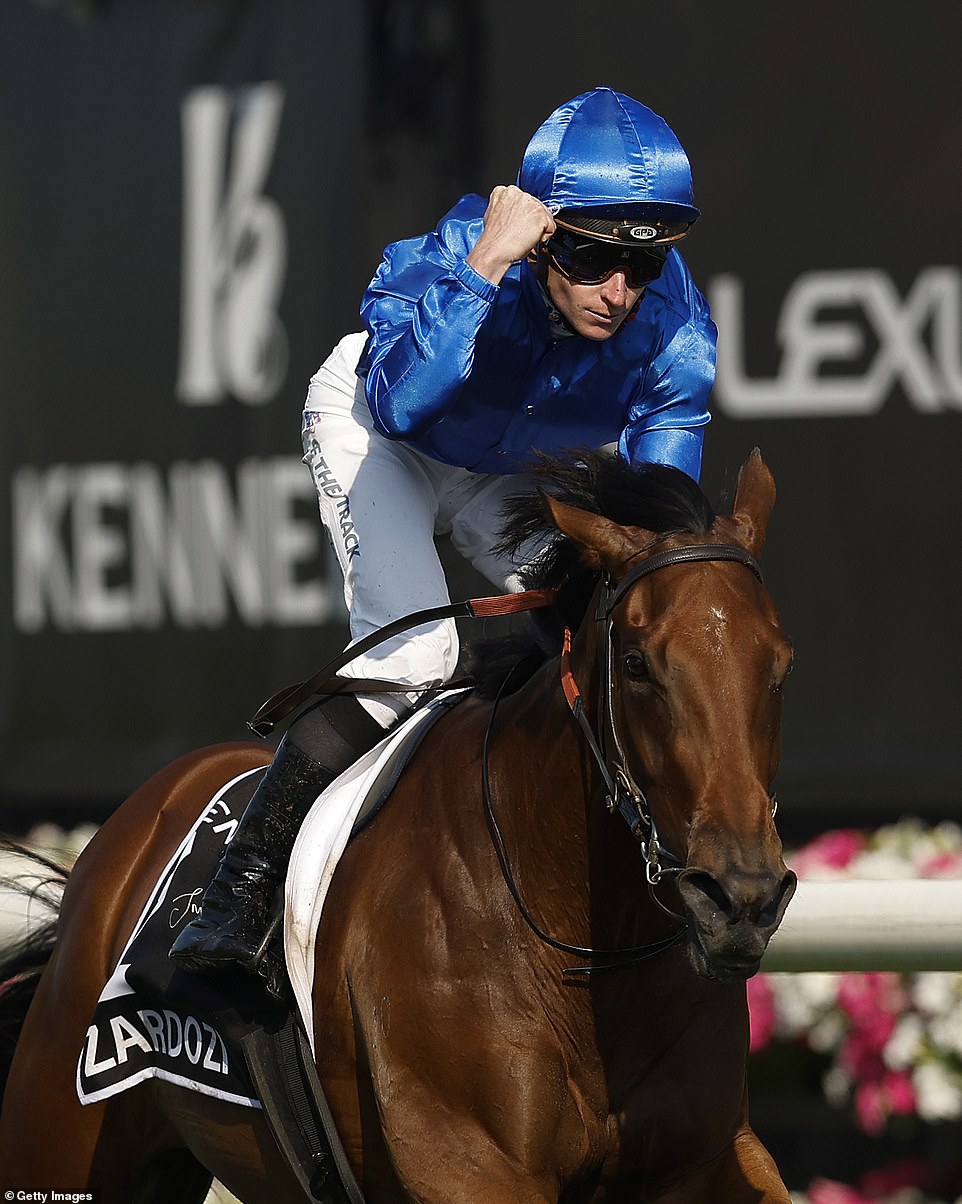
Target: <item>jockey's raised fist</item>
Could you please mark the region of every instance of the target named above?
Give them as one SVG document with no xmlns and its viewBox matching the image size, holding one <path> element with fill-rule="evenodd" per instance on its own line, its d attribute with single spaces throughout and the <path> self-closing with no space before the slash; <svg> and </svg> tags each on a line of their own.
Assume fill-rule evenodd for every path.
<svg viewBox="0 0 962 1204">
<path fill-rule="evenodd" d="M 484 217 L 484 229 L 466 260 L 477 272 L 493 283 L 499 283 L 510 264 L 524 258 L 539 244 L 551 236 L 555 229 L 555 222 L 550 212 L 540 200 L 513 185 L 498 185 L 492 190 Z"/>
</svg>

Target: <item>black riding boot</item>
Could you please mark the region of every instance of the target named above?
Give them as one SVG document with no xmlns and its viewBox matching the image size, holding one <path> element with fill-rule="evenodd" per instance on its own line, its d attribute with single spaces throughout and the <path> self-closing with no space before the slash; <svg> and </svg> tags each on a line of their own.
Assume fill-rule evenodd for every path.
<svg viewBox="0 0 962 1204">
<path fill-rule="evenodd" d="M 274 972 L 263 973 L 262 963 L 272 934 L 268 928 L 278 886 L 283 883 L 297 831 L 320 792 L 385 734 L 383 727 L 376 723 L 352 696 L 337 696 L 324 701 L 299 717 L 279 746 L 273 760 L 252 797 L 202 899 L 201 912 L 181 932 L 170 950 L 170 958 L 187 969 L 206 971 L 238 967 L 250 973 L 262 973 L 270 985 Z"/>
</svg>

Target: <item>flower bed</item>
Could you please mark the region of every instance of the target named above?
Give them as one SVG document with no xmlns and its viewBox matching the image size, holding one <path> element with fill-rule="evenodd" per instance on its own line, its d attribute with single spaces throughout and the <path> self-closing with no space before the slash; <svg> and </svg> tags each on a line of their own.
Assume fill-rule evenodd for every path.
<svg viewBox="0 0 962 1204">
<path fill-rule="evenodd" d="M 962 1116 L 962 972 L 866 973 L 760 974 L 748 982 L 752 1049 L 755 1059 L 776 1056 L 780 1046 L 807 1052 L 807 1074 L 817 1073 L 825 1099 L 834 1107 L 848 1110 L 857 1129 L 868 1136 L 898 1142 L 923 1125 L 958 1121 Z M 849 877 L 868 879 L 962 877 L 962 828 L 951 822 L 928 827 L 912 819 L 868 833 L 849 830 L 827 833 L 786 858 L 802 879 Z M 861 1177 L 857 1188 L 823 1179 L 812 1184 L 803 1200 L 810 1204 L 852 1204 L 884 1200 L 906 1204 L 928 1204 L 934 1191 L 955 1200 L 962 1153 L 955 1167 L 942 1168 L 908 1160 Z"/>
</svg>

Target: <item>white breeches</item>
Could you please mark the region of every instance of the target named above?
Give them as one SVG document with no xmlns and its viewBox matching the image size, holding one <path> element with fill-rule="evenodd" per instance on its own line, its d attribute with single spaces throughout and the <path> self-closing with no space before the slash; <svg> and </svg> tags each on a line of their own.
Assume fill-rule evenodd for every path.
<svg viewBox="0 0 962 1204">
<path fill-rule="evenodd" d="M 353 333 L 342 339 L 311 381 L 303 417 L 303 457 L 317 488 L 320 512 L 344 575 L 344 595 L 349 611 L 352 643 L 409 612 L 446 604 L 450 599 L 434 536 L 448 533 L 455 548 L 500 592 L 518 591 L 517 565 L 491 551 L 501 523 L 501 507 L 508 498 L 532 487 L 528 476 L 479 474 L 437 462 L 401 443 L 382 437 L 373 428 L 362 382 L 354 372 L 367 336 Z M 443 683 L 454 674 L 460 649 L 454 619 L 416 627 L 357 658 L 341 671 L 346 676 L 383 678 L 419 687 Z M 411 705 L 417 694 L 361 696 L 366 708 L 385 726 Z M 538 551 L 538 547 L 526 550 L 520 563 Z"/>
</svg>

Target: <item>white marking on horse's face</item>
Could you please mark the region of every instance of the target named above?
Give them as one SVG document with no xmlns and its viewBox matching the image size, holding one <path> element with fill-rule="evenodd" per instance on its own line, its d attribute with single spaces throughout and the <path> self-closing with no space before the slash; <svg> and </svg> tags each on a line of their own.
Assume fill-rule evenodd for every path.
<svg viewBox="0 0 962 1204">
<path fill-rule="evenodd" d="M 716 606 L 711 606 L 705 624 L 705 628 L 709 649 L 716 657 L 721 657 L 723 653 L 723 640 L 725 629 L 728 624 L 728 615 L 722 607 Z"/>
</svg>

